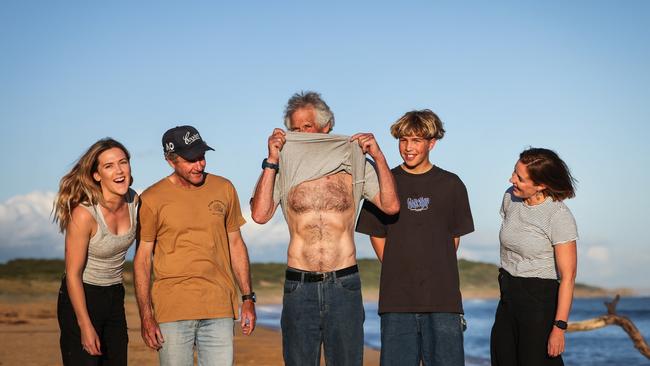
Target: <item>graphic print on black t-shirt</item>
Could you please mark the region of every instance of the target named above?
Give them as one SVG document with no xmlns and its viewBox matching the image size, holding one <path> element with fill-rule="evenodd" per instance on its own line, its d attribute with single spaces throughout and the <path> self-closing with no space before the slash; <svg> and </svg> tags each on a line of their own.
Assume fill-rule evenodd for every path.
<svg viewBox="0 0 650 366">
<path fill-rule="evenodd" d="M 428 209 L 429 207 L 430 199 L 429 197 L 409 198 L 411 197 L 407 198 L 407 208 L 411 211 L 419 212 L 420 211 L 424 211 Z"/>
</svg>

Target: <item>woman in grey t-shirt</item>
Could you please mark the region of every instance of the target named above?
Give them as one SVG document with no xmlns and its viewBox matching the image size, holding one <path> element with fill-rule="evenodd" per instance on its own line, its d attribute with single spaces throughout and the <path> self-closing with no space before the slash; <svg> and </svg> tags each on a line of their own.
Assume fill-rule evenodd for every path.
<svg viewBox="0 0 650 366">
<path fill-rule="evenodd" d="M 572 302 L 577 263 L 576 242 L 578 236 L 575 220 L 563 200 L 575 196 L 574 180 L 568 168 L 555 152 L 547 149 L 531 148 L 521 153 L 510 180 L 512 186 L 505 193 L 501 207 L 502 225 L 500 232 L 500 249 L 501 265 L 499 279 L 501 294 L 491 335 L 491 351 L 492 365 L 563 365 L 561 354 L 565 346 L 564 335 Z"/>
</svg>

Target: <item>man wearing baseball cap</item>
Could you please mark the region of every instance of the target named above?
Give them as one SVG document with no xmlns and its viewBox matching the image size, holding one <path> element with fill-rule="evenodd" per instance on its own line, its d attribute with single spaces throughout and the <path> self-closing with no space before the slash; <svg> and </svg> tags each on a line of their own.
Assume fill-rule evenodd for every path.
<svg viewBox="0 0 650 366">
<path fill-rule="evenodd" d="M 242 295 L 241 325 L 243 334 L 248 336 L 254 330 L 256 317 L 254 308 L 255 296 L 251 286 L 247 248 L 239 231 L 244 222 L 236 190 L 229 180 L 205 172 L 205 152 L 211 149 L 193 126 L 178 126 L 164 133 L 162 140 L 165 159 L 173 170 L 172 174 L 157 182 L 142 193 L 139 216 L 139 241 L 134 263 L 135 286 L 141 321 L 141 334 L 148 347 L 159 351 L 160 365 L 193 365 L 194 351 L 196 347 L 200 364 L 233 365 L 233 334 L 234 320 L 239 316 L 236 283 Z M 152 265 L 155 276 L 151 287 L 151 272 Z"/>
</svg>

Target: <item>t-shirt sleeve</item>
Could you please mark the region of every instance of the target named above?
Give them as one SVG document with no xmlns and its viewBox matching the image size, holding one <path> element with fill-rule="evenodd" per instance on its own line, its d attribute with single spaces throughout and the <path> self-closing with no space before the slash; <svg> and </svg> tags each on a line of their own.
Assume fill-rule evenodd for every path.
<svg viewBox="0 0 650 366">
<path fill-rule="evenodd" d="M 356 232 L 366 234 L 371 236 L 385 238 L 387 233 L 386 226 L 382 220 L 385 214 L 378 209 L 373 203 L 368 200 L 365 200 L 362 207 L 357 223 Z"/>
<path fill-rule="evenodd" d="M 502 219 L 505 219 L 506 214 L 507 210 L 507 207 L 509 199 L 509 193 L 507 192 L 503 195 L 502 202 L 499 213 Z"/>
<path fill-rule="evenodd" d="M 153 210 L 147 200 L 141 197 L 140 201 L 140 205 L 138 211 L 138 219 L 139 237 L 141 241 L 152 242 L 156 241 L 157 235 L 157 230 L 158 222 L 157 211 Z"/>
<path fill-rule="evenodd" d="M 374 162 L 366 159 L 365 165 L 364 176 L 364 180 L 363 197 L 367 199 L 373 199 L 379 192 L 379 186 L 377 174 L 375 169 Z"/>
<path fill-rule="evenodd" d="M 237 193 L 235 187 L 229 183 L 230 197 L 228 205 L 228 211 L 226 219 L 226 228 L 227 232 L 234 232 L 239 230 L 241 226 L 245 224 L 246 222 L 241 212 L 240 204 Z"/>
<path fill-rule="evenodd" d="M 573 216 L 569 209 L 565 207 L 561 207 L 551 219 L 550 239 L 552 244 L 555 245 L 568 242 L 573 241 L 578 239 L 577 225 Z"/>
<path fill-rule="evenodd" d="M 454 200 L 453 219 L 451 225 L 450 231 L 453 237 L 458 237 L 465 235 L 474 231 L 474 225 L 467 192 L 465 185 L 459 179 L 454 190 Z"/>
<path fill-rule="evenodd" d="M 273 190 L 273 201 L 276 205 L 280 203 L 281 197 L 280 178 L 280 174 L 281 173 L 277 172 L 275 178 Z"/>
</svg>

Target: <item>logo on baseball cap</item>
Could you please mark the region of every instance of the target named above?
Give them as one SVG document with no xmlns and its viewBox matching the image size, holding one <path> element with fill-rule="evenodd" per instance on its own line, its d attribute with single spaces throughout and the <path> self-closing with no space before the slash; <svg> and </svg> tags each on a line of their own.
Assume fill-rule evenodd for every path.
<svg viewBox="0 0 650 366">
<path fill-rule="evenodd" d="M 180 156 L 186 160 L 192 161 L 197 159 L 208 150 L 215 150 L 204 142 L 196 128 L 186 125 L 184 126 L 177 126 L 165 132 L 162 138 L 162 143 L 165 154 L 170 153 L 174 153 Z"/>
</svg>

